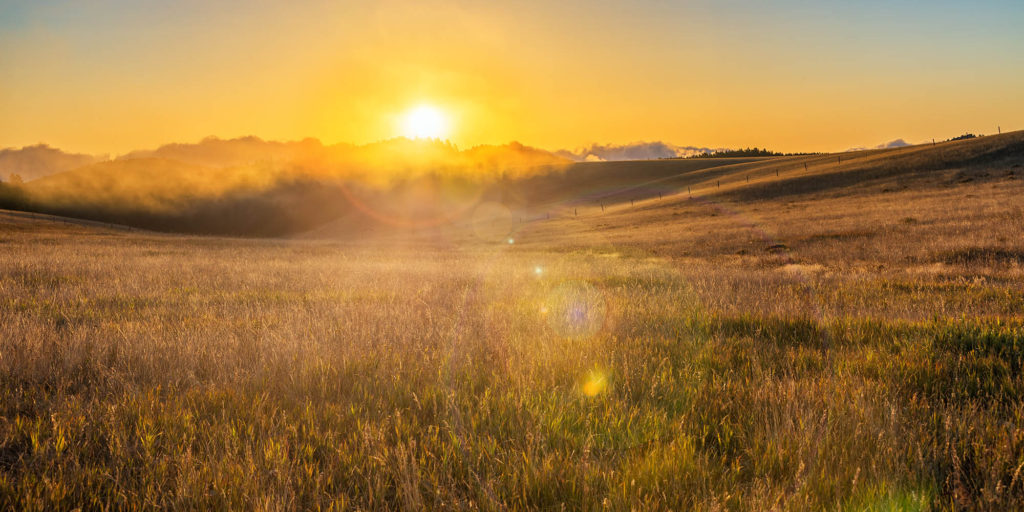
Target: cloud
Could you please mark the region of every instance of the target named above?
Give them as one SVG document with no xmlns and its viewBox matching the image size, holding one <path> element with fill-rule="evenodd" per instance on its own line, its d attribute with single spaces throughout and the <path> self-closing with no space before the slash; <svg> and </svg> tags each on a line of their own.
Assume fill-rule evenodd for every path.
<svg viewBox="0 0 1024 512">
<path fill-rule="evenodd" d="M 619 145 L 615 144 L 594 144 L 590 146 L 573 150 L 558 150 L 554 154 L 576 161 L 611 161 L 634 160 L 646 160 L 687 157 L 699 154 L 714 152 L 723 148 L 713 148 L 689 146 L 680 146 L 661 141 L 654 141 L 650 142 L 639 142 Z"/>
<path fill-rule="evenodd" d="M 875 149 L 891 149 L 910 146 L 913 144 L 906 142 L 904 139 L 900 138 L 872 147 L 856 147 L 848 149 L 847 152 L 854 151 L 861 151 Z"/>
<path fill-rule="evenodd" d="M 912 145 L 904 140 L 905 139 L 900 138 L 878 146 L 875 148 L 879 149 L 883 149 L 896 148 L 909 146 Z"/>
</svg>

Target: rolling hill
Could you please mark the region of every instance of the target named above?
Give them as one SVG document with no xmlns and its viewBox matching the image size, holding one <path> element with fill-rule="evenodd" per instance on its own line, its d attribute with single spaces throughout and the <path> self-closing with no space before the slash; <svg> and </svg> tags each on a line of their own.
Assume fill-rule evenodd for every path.
<svg viewBox="0 0 1024 512">
<path fill-rule="evenodd" d="M 513 224 L 567 220 L 598 223 L 606 230 L 616 222 L 635 227 L 667 222 L 698 202 L 760 207 L 812 197 L 857 197 L 908 190 L 942 190 L 995 179 L 1014 180 L 1024 159 L 1024 132 L 935 144 L 821 155 L 788 157 L 564 163 L 544 152 L 519 145 L 483 147 L 461 152 L 445 145 L 417 145 L 411 141 L 373 146 L 354 156 L 349 153 L 324 154 L 325 149 L 304 153 L 305 158 L 243 162 L 254 150 L 269 147 L 260 141 L 205 141 L 198 147 L 167 146 L 155 152 L 91 165 L 41 179 L 6 192 L 3 207 L 64 215 L 164 231 L 255 236 L 360 237 L 374 232 L 400 236 L 407 230 L 458 230 L 485 222 Z M 287 146 L 293 153 L 311 141 Z M 416 157 L 427 162 L 416 167 Z M 543 223 L 530 227 L 543 231 Z"/>
</svg>

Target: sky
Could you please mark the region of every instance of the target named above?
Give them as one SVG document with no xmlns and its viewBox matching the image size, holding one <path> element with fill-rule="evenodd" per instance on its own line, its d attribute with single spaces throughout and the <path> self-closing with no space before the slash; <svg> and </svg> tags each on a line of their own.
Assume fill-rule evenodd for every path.
<svg viewBox="0 0 1024 512">
<path fill-rule="evenodd" d="M 365 143 L 400 136 L 404 112 L 429 104 L 447 116 L 448 138 L 461 147 L 514 141 L 549 149 L 649 141 L 712 147 L 766 147 L 779 151 L 838 151 L 902 138 L 915 143 L 971 132 L 985 134 L 1024 128 L 1024 1 L 766 1 L 696 0 L 467 2 L 451 0 L 349 2 L 301 0 L 287 2 L 195 0 L 165 1 L 0 1 L 0 148 L 45 143 L 74 152 L 121 153 L 171 142 L 194 142 L 211 135 L 225 138 L 252 135 L 280 141 L 315 137 L 327 143 Z"/>
</svg>

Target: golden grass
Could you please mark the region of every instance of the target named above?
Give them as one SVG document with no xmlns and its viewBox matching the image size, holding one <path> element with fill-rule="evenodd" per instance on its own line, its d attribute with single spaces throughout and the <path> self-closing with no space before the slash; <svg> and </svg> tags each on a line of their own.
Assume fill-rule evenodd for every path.
<svg viewBox="0 0 1024 512">
<path fill-rule="evenodd" d="M 57 508 L 611 509 L 860 510 L 1011 509 L 1024 507 L 1024 300 L 1021 186 L 1000 169 L 950 169 L 923 177 L 905 188 L 881 181 L 798 194 L 672 196 L 538 222 L 510 223 L 508 238 L 461 227 L 422 235 L 357 243 L 319 240 L 246 240 L 129 233 L 4 216 L 0 227 L 0 508 L 47 510 Z"/>
</svg>

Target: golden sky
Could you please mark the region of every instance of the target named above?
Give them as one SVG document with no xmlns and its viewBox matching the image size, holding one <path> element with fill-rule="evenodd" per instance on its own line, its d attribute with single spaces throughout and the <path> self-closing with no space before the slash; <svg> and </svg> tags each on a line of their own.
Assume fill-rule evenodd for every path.
<svg viewBox="0 0 1024 512">
<path fill-rule="evenodd" d="M 541 2 L 382 1 L 378 2 L 246 2 L 186 1 L 0 2 L 0 148 L 44 142 L 73 152 L 118 153 L 173 142 L 193 142 L 209 135 L 228 137 L 251 135 L 283 141 L 315 136 L 325 142 L 365 143 L 401 135 L 402 114 L 420 104 L 430 104 L 447 115 L 451 140 L 461 147 L 517 141 L 549 149 L 658 140 L 677 144 L 717 147 L 761 146 L 783 151 L 835 151 L 903 138 L 911 142 L 1024 127 L 1024 1 L 990 1 L 978 6 L 962 2 L 719 1 Z"/>
</svg>

